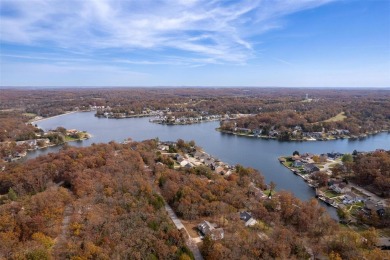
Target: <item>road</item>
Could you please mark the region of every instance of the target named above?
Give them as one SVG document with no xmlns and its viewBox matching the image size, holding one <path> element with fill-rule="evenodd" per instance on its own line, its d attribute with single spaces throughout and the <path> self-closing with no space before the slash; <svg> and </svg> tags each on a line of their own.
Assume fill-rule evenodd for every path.
<svg viewBox="0 0 390 260">
<path fill-rule="evenodd" d="M 188 236 L 188 238 L 186 242 L 186 244 L 193 253 L 194 255 L 195 260 L 203 260 L 203 258 L 197 245 L 197 243 L 199 240 L 199 238 L 192 238 L 187 230 L 175 213 L 171 207 L 166 203 L 165 204 L 165 208 L 169 216 L 170 217 L 177 228 L 178 230 L 183 229 L 185 230 Z"/>
<path fill-rule="evenodd" d="M 385 199 L 380 197 L 375 194 L 374 194 L 359 186 L 350 182 L 349 181 L 349 186 L 350 186 L 369 197 L 370 199 L 371 200 L 376 202 L 384 207 L 386 207 L 386 201 Z"/>
</svg>

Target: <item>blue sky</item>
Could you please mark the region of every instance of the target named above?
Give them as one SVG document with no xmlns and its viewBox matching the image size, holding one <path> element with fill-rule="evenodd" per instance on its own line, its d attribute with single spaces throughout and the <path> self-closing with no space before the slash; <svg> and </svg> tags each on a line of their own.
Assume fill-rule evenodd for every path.
<svg viewBox="0 0 390 260">
<path fill-rule="evenodd" d="M 293 87 L 390 87 L 390 0 L 173 0 L 25 0 L 0 0 L 0 86 L 221 86 L 270 86 Z"/>
</svg>

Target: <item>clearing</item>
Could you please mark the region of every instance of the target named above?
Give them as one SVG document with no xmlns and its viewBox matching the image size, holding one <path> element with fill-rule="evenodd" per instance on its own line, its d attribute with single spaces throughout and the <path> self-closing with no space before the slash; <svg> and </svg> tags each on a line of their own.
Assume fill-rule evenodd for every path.
<svg viewBox="0 0 390 260">
<path fill-rule="evenodd" d="M 345 117 L 345 112 L 342 112 L 333 117 L 323 121 L 324 122 L 333 122 L 342 121 L 348 117 L 346 115 Z"/>
</svg>

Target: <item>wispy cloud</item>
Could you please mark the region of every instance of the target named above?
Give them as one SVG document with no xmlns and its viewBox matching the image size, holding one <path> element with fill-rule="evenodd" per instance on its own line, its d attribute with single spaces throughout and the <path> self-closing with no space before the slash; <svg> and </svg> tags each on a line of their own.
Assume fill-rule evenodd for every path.
<svg viewBox="0 0 390 260">
<path fill-rule="evenodd" d="M 294 66 L 294 64 L 290 62 L 280 58 L 275 57 L 273 58 L 274 60 L 279 62 L 290 66 Z"/>
<path fill-rule="evenodd" d="M 136 59 L 132 56 L 139 50 L 147 50 L 162 56 L 178 56 L 186 61 L 179 61 L 191 65 L 214 63 L 232 63 L 243 64 L 254 55 L 254 38 L 269 30 L 280 27 L 279 19 L 290 14 L 325 4 L 334 0 L 244 0 L 240 1 L 196 0 L 170 0 L 162 1 L 148 0 L 136 1 L 114 0 L 69 0 L 65 1 L 43 0 L 1 0 L 1 14 L 0 34 L 2 43 L 13 43 L 29 46 L 53 46 L 72 53 L 90 54 L 107 49 L 114 49 L 126 56 L 123 60 L 127 59 L 128 63 L 149 64 L 158 64 L 171 61 Z"/>
</svg>

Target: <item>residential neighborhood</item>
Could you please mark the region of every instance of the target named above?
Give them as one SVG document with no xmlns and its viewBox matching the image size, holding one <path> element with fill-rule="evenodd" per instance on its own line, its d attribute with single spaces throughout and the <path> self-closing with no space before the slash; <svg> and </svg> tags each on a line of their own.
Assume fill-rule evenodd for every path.
<svg viewBox="0 0 390 260">
<path fill-rule="evenodd" d="M 212 171 L 216 173 L 227 177 L 227 176 L 231 175 L 234 171 L 235 167 L 227 164 L 212 156 L 208 154 L 199 148 L 195 148 L 191 149 L 188 153 L 182 153 L 182 154 L 175 152 L 176 142 L 163 142 L 158 145 L 158 149 L 162 154 L 168 156 L 175 161 L 174 162 L 173 168 L 191 168 L 202 165 L 209 167 Z"/>
<path fill-rule="evenodd" d="M 156 164 L 174 169 L 183 170 L 183 175 L 186 171 L 200 167 L 205 167 L 213 174 L 227 178 L 232 175 L 236 174 L 236 167 L 226 164 L 215 157 L 207 153 L 200 148 L 194 145 L 184 145 L 177 142 L 166 141 L 164 142 L 158 142 L 157 148 L 157 152 L 163 158 Z M 189 236 L 189 241 L 193 241 L 193 243 L 201 243 L 207 236 L 214 241 L 225 239 L 225 232 L 224 225 L 227 220 L 222 217 L 215 222 L 216 219 L 206 219 L 190 221 L 183 220 L 178 217 L 169 206 L 165 206 L 168 207 L 173 221 L 179 230 L 184 228 Z M 255 219 L 250 212 L 244 209 L 244 210 L 237 212 L 237 223 L 246 228 L 252 228 L 260 223 Z M 254 182 L 250 182 L 248 186 L 249 191 L 248 196 L 252 199 L 259 201 L 268 200 L 272 198 L 267 196 L 263 190 L 256 186 Z M 257 236 L 261 239 L 268 239 L 266 234 L 259 231 Z M 212 180 L 206 178 L 208 183 L 213 183 Z"/>
<path fill-rule="evenodd" d="M 50 130 L 46 132 L 42 131 L 35 133 L 35 138 L 33 139 L 24 140 L 13 142 L 9 141 L 1 142 L 0 145 L 2 148 L 3 153 L 1 159 L 6 162 L 13 162 L 21 159 L 26 156 L 28 151 L 31 151 L 61 144 L 68 142 L 87 139 L 90 138 L 90 134 L 84 131 L 80 131 L 75 129 L 66 129 L 62 127 L 58 127 L 58 128 L 54 130 Z"/>
<path fill-rule="evenodd" d="M 386 200 L 360 186 L 350 182 L 344 178 L 339 178 L 334 172 L 335 167 L 339 169 L 345 169 L 343 161 L 349 154 L 345 155 L 341 153 L 327 153 L 318 155 L 307 153 L 300 155 L 297 151 L 291 156 L 283 156 L 278 158 L 280 162 L 295 174 L 303 178 L 306 183 L 311 187 L 315 188 L 317 198 L 323 201 L 329 205 L 348 213 L 349 218 L 348 221 L 354 221 L 354 216 L 358 216 L 359 212 L 363 213 L 369 217 L 373 212 L 380 217 L 384 215 L 387 205 Z M 381 152 L 379 149 L 375 152 Z M 356 155 L 359 153 L 355 151 Z"/>
<path fill-rule="evenodd" d="M 368 134 L 352 135 L 349 130 L 345 129 L 333 129 L 329 131 L 323 129 L 320 131 L 305 131 L 301 126 L 297 125 L 295 127 L 291 127 L 284 131 L 277 130 L 274 126 L 269 129 L 236 127 L 238 126 L 234 122 L 234 126 L 228 129 L 223 128 L 219 128 L 218 130 L 225 133 L 237 135 L 244 136 L 267 139 L 275 139 L 287 141 L 292 141 L 296 140 L 305 141 L 324 141 L 349 138 L 353 139 L 364 138 L 368 136 Z M 373 131 L 375 132 L 369 134 L 373 134 L 380 133 L 377 131 Z M 228 122 L 230 119 L 220 119 Z M 388 130 L 382 130 L 385 132 Z"/>
<path fill-rule="evenodd" d="M 218 121 L 222 119 L 222 115 L 211 115 L 187 116 L 183 116 L 177 117 L 173 115 L 169 115 L 164 114 L 160 115 L 159 115 L 152 119 L 150 119 L 150 122 L 155 123 L 161 124 L 176 125 L 182 125 L 198 123 L 214 121 Z"/>
</svg>

